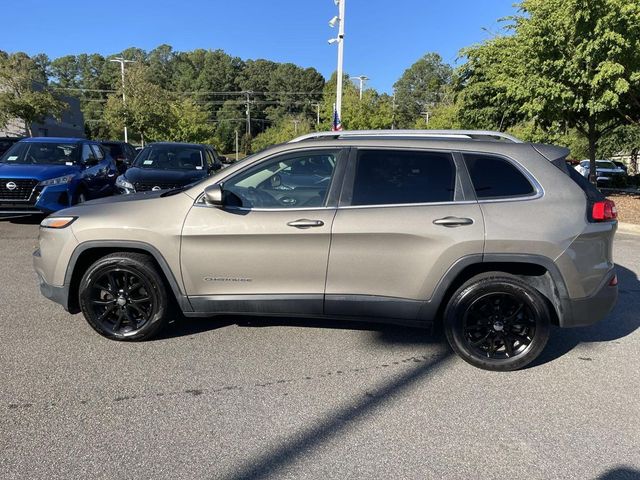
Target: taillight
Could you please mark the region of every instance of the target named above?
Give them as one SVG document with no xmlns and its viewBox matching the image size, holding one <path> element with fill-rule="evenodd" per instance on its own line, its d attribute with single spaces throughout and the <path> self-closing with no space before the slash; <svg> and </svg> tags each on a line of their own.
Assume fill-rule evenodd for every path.
<svg viewBox="0 0 640 480">
<path fill-rule="evenodd" d="M 616 286 L 618 285 L 618 281 L 617 274 L 614 274 L 613 278 L 610 280 L 609 285 L 610 286 Z"/>
<path fill-rule="evenodd" d="M 600 221 L 615 220 L 617 217 L 617 210 L 614 202 L 610 200 L 603 200 L 605 201 L 594 202 L 592 210 L 592 217 L 594 221 Z"/>
</svg>

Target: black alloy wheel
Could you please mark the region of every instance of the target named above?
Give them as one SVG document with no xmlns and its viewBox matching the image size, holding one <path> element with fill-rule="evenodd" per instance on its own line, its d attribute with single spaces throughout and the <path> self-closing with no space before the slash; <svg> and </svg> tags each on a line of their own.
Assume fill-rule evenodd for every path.
<svg viewBox="0 0 640 480">
<path fill-rule="evenodd" d="M 525 300 L 510 293 L 497 292 L 486 294 L 474 300 L 465 313 L 463 320 L 463 332 L 465 340 L 478 354 L 489 358 L 500 359 L 511 358 L 523 354 L 530 345 L 535 335 L 536 329 L 536 319 L 531 308 L 525 304 Z"/>
<path fill-rule="evenodd" d="M 452 296 L 446 308 L 444 316 L 444 328 L 448 341 L 456 353 L 469 363 L 482 369 L 498 371 L 507 371 L 519 369 L 529 364 L 538 357 L 546 345 L 550 334 L 551 315 L 549 303 L 541 293 L 518 277 L 502 272 L 489 272 L 475 276 L 461 286 Z"/>
<path fill-rule="evenodd" d="M 168 321 L 170 314 L 170 306 L 163 277 L 159 274 L 152 259 L 145 254 L 122 252 L 108 255 L 96 261 L 85 273 L 80 283 L 79 296 L 81 309 L 89 324 L 104 337 L 120 340 L 135 340 L 148 339 L 157 333 Z"/>
<path fill-rule="evenodd" d="M 129 268 L 117 268 L 104 272 L 91 283 L 89 295 L 89 304 L 93 311 L 96 320 L 104 330 L 114 335 L 124 335 L 138 330 L 151 319 L 155 306 L 150 293 L 152 288 L 146 279 L 142 278 Z"/>
</svg>

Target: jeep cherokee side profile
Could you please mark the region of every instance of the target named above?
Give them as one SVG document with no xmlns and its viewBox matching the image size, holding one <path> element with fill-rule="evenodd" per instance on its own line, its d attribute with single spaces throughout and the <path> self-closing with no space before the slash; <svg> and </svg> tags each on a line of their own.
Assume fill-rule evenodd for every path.
<svg viewBox="0 0 640 480">
<path fill-rule="evenodd" d="M 412 326 L 430 326 L 441 320 L 452 348 L 467 362 L 488 370 L 514 370 L 534 361 L 546 345 L 552 324 L 567 327 L 590 325 L 607 315 L 617 299 L 617 279 L 612 258 L 612 241 L 617 226 L 615 206 L 565 163 L 566 148 L 524 143 L 503 133 L 471 131 L 358 131 L 314 133 L 260 152 L 196 184 L 168 191 L 128 195 L 93 201 L 57 213 L 42 222 L 34 262 L 42 293 L 73 313 L 81 312 L 98 333 L 116 340 L 142 340 L 156 334 L 169 319 L 175 306 L 187 317 L 236 314 L 326 317 L 337 319 L 392 322 Z"/>
</svg>

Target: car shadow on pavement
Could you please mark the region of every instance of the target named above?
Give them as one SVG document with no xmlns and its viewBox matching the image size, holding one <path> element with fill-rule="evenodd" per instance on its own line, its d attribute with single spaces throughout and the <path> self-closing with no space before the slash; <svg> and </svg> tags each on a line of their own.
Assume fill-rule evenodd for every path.
<svg viewBox="0 0 640 480">
<path fill-rule="evenodd" d="M 22 215 L 18 216 L 0 216 L 0 221 L 5 221 L 9 223 L 15 224 L 28 225 L 36 225 L 40 224 L 43 219 L 46 218 L 46 215 Z"/>
<path fill-rule="evenodd" d="M 640 470 L 630 467 L 626 466 L 622 466 L 607 471 L 597 478 L 597 480 L 636 480 L 640 479 Z"/>
<path fill-rule="evenodd" d="M 421 360 L 417 359 L 418 363 L 399 375 L 391 377 L 384 383 L 368 390 L 354 399 L 314 422 L 313 426 L 307 427 L 281 442 L 278 446 L 268 449 L 255 457 L 246 459 L 242 464 L 234 466 L 234 473 L 220 477 L 232 480 L 241 480 L 271 478 L 278 477 L 282 470 L 312 454 L 314 450 L 325 444 L 335 437 L 355 428 L 356 423 L 366 421 L 367 417 L 375 415 L 378 410 L 408 389 L 427 380 L 438 371 L 446 367 L 451 358 L 451 352 L 445 350 L 435 352 Z"/>
<path fill-rule="evenodd" d="M 446 340 L 441 332 L 433 333 L 432 329 L 397 325 L 371 321 L 362 321 L 306 318 L 300 317 L 267 317 L 244 315 L 223 315 L 214 317 L 194 318 L 178 317 L 153 340 L 163 340 L 197 334 L 233 325 L 250 328 L 286 327 L 332 329 L 372 332 L 378 342 L 397 345 L 429 345 L 440 344 L 448 346 Z"/>
<path fill-rule="evenodd" d="M 566 329 L 556 328 L 552 330 L 548 345 L 538 359 L 531 364 L 529 368 L 535 367 L 554 360 L 568 353 L 580 344 L 584 344 L 604 342 L 616 342 L 632 333 L 640 327 L 640 316 L 638 312 L 640 308 L 640 282 L 635 272 L 617 264 L 616 269 L 619 282 L 619 294 L 617 303 L 613 310 L 606 318 L 595 324 L 587 327 L 571 328 Z"/>
</svg>

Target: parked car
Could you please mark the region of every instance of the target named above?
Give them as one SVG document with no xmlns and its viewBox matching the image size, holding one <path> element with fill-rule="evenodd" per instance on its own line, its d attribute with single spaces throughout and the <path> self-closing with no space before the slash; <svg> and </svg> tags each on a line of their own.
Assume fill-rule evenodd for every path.
<svg viewBox="0 0 640 480">
<path fill-rule="evenodd" d="M 152 143 L 145 147 L 139 154 L 130 168 L 122 175 L 118 177 L 116 183 L 119 193 L 127 194 L 138 192 L 153 191 L 177 188 L 205 178 L 212 174 L 221 167 L 221 163 L 214 158 L 211 147 L 198 144 L 176 143 Z"/>
<path fill-rule="evenodd" d="M 137 154 L 137 153 L 133 146 L 128 143 L 119 141 L 100 141 L 101 145 L 107 150 L 116 163 L 117 169 L 120 174 L 124 173 L 128 167 L 132 164 Z"/>
<path fill-rule="evenodd" d="M 13 145 L 22 139 L 22 137 L 0 137 L 0 156 L 1 156 Z"/>
<path fill-rule="evenodd" d="M 628 173 L 628 169 L 627 165 L 623 162 L 619 161 L 612 161 L 615 165 L 623 170 L 626 176 Z"/>
<path fill-rule="evenodd" d="M 110 195 L 114 192 L 114 185 L 117 174 L 115 163 L 110 156 L 106 154 L 99 143 L 83 139 L 42 137 L 24 139 L 14 144 L 0 159 L 0 214 L 21 214 L 42 213 L 47 214 L 85 201 Z"/>
<path fill-rule="evenodd" d="M 611 161 L 607 160 L 596 160 L 596 166 L 597 182 L 605 184 L 610 183 L 616 177 L 627 175 L 625 171 Z M 589 178 L 590 166 L 590 160 L 583 160 L 575 168 L 580 174 L 586 178 Z"/>
<path fill-rule="evenodd" d="M 222 156 L 219 155 L 217 151 L 213 146 L 209 145 L 205 145 L 205 146 L 209 151 L 213 159 L 213 171 L 217 171 L 223 168 L 224 166 L 224 160 L 226 160 L 226 157 Z"/>
<path fill-rule="evenodd" d="M 317 132 L 255 154 L 195 184 L 178 189 L 108 198 L 65 210 L 42 221 L 34 263 L 42 293 L 73 313 L 81 311 L 91 326 L 102 335 L 117 340 L 149 339 L 171 319 L 175 307 L 188 317 L 234 314 L 325 317 L 344 320 L 383 321 L 427 328 L 440 321 L 452 348 L 467 362 L 488 370 L 513 370 L 531 363 L 545 347 L 553 324 L 563 327 L 587 326 L 605 317 L 617 300 L 617 279 L 612 256 L 612 242 L 617 226 L 615 205 L 565 163 L 568 149 L 525 143 L 500 132 L 439 131 L 419 132 Z M 293 182 L 283 189 L 283 179 L 311 166 L 316 182 Z"/>
</svg>

